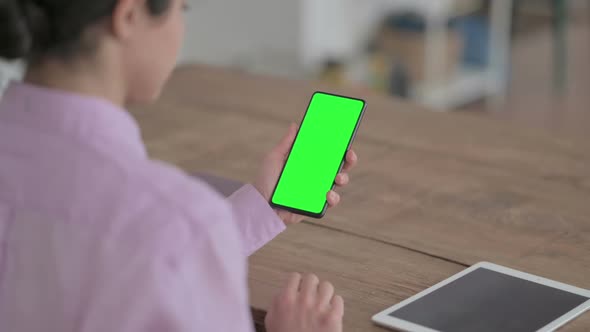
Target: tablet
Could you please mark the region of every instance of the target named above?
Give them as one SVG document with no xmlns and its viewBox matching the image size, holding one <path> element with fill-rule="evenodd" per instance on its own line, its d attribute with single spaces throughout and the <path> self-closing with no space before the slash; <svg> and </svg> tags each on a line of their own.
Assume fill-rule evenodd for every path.
<svg viewBox="0 0 590 332">
<path fill-rule="evenodd" d="M 553 331 L 590 308 L 590 291 L 543 278 L 486 262 L 481 262 L 406 300 L 383 311 L 373 317 L 373 321 L 379 325 L 403 331 L 422 332 L 481 332 L 494 331 L 513 332 Z"/>
</svg>

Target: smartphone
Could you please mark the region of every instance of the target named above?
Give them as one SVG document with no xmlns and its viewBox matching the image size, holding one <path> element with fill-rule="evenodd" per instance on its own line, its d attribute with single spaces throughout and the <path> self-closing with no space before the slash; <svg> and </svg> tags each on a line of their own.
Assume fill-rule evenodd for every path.
<svg viewBox="0 0 590 332">
<path fill-rule="evenodd" d="M 346 154 L 352 144 L 365 110 L 366 102 L 360 99 L 347 97 L 323 92 L 315 92 L 312 97 L 290 152 L 271 198 L 270 204 L 274 207 L 314 218 L 321 218 L 325 215 L 327 207 L 327 194 L 334 186 L 334 181 L 344 164 Z"/>
</svg>

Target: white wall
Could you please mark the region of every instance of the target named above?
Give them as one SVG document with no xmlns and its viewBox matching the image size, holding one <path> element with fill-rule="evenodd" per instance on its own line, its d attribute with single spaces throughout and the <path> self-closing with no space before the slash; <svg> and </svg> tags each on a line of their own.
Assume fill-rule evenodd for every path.
<svg viewBox="0 0 590 332">
<path fill-rule="evenodd" d="M 384 14 L 383 7 L 387 7 L 391 0 L 370 0 L 366 1 L 352 0 L 202 0 L 194 2 L 193 8 L 187 14 L 187 36 L 180 62 L 200 62 L 221 65 L 238 65 L 249 69 L 263 63 L 277 70 L 288 65 L 300 66 L 294 70 L 300 69 L 313 70 L 326 58 L 350 59 L 363 49 L 372 30 Z M 407 2 L 416 0 L 403 0 Z"/>
<path fill-rule="evenodd" d="M 230 65 L 242 63 L 258 54 L 277 52 L 294 53 L 298 48 L 299 10 L 299 0 L 202 0 L 193 2 L 193 6 L 187 14 L 187 35 L 185 45 L 180 62 L 190 62 L 194 61 L 222 65 Z"/>
<path fill-rule="evenodd" d="M 318 64 L 318 60 L 332 57 L 349 59 L 364 50 L 373 29 L 377 26 L 378 18 L 385 14 L 380 11 L 381 6 L 377 0 L 371 0 L 367 2 L 356 0 L 302 0 L 302 47 L 300 55 L 306 67 L 313 67 Z"/>
<path fill-rule="evenodd" d="M 23 64 L 17 61 L 12 62 L 8 62 L 0 59 L 0 97 L 1 97 L 9 81 L 15 79 L 21 79 L 23 72 Z"/>
</svg>

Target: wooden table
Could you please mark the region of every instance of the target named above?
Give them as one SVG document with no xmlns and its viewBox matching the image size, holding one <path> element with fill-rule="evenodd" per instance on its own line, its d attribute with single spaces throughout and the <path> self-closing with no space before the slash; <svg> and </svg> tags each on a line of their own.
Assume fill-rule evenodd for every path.
<svg viewBox="0 0 590 332">
<path fill-rule="evenodd" d="M 333 282 L 346 301 L 345 331 L 383 331 L 369 321 L 373 314 L 426 288 L 479 261 L 489 261 L 590 289 L 590 138 L 586 141 L 552 137 L 544 132 L 462 114 L 443 114 L 422 111 L 411 105 L 356 89 L 335 90 L 368 99 L 368 110 L 355 145 L 362 162 L 352 175 L 353 183 L 342 191 L 343 203 L 320 221 L 309 221 L 291 228 L 250 258 L 251 303 L 256 323 L 261 323 L 272 297 L 289 271 L 311 272 Z M 263 156 L 286 132 L 288 124 L 301 119 L 311 93 L 317 89 L 334 90 L 316 83 L 254 76 L 238 72 L 200 66 L 191 66 L 176 70 L 159 103 L 133 112 L 139 120 L 151 155 L 178 165 L 188 171 L 198 171 L 243 181 L 252 179 Z M 565 331 L 590 331 L 590 314 L 586 314 L 566 327 Z"/>
</svg>

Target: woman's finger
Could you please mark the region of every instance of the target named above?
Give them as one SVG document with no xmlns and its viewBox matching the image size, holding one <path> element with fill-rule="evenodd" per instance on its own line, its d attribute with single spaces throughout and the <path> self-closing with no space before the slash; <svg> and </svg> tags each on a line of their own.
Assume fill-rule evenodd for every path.
<svg viewBox="0 0 590 332">
<path fill-rule="evenodd" d="M 297 273 L 293 273 L 291 274 L 290 274 L 286 285 L 284 289 L 284 294 L 287 296 L 291 298 L 296 298 L 296 296 L 299 290 L 302 278 L 301 274 Z"/>
<path fill-rule="evenodd" d="M 332 298 L 331 304 L 332 308 L 332 313 L 337 317 L 341 318 L 344 314 L 344 301 L 342 297 L 338 295 L 337 295 Z"/>
<path fill-rule="evenodd" d="M 325 308 L 329 306 L 332 299 L 334 295 L 334 288 L 332 284 L 326 281 L 322 281 L 319 286 L 318 289 L 318 304 L 321 308 Z"/>
<path fill-rule="evenodd" d="M 347 171 L 355 167 L 358 161 L 358 157 L 355 151 L 353 150 L 349 150 L 346 155 L 345 162 L 345 164 L 343 168 L 344 171 Z"/>
<path fill-rule="evenodd" d="M 340 201 L 340 195 L 334 191 L 330 191 L 327 195 L 327 201 L 329 206 L 332 207 L 337 206 Z"/>
<path fill-rule="evenodd" d="M 346 173 L 341 173 L 339 174 L 338 174 L 335 181 L 336 185 L 340 186 L 344 186 L 348 184 L 350 180 L 350 178 L 348 174 Z"/>
<path fill-rule="evenodd" d="M 301 294 L 304 300 L 308 305 L 313 303 L 316 299 L 318 288 L 319 283 L 319 279 L 316 275 L 312 274 L 307 274 L 303 279 L 301 283 Z"/>
</svg>

